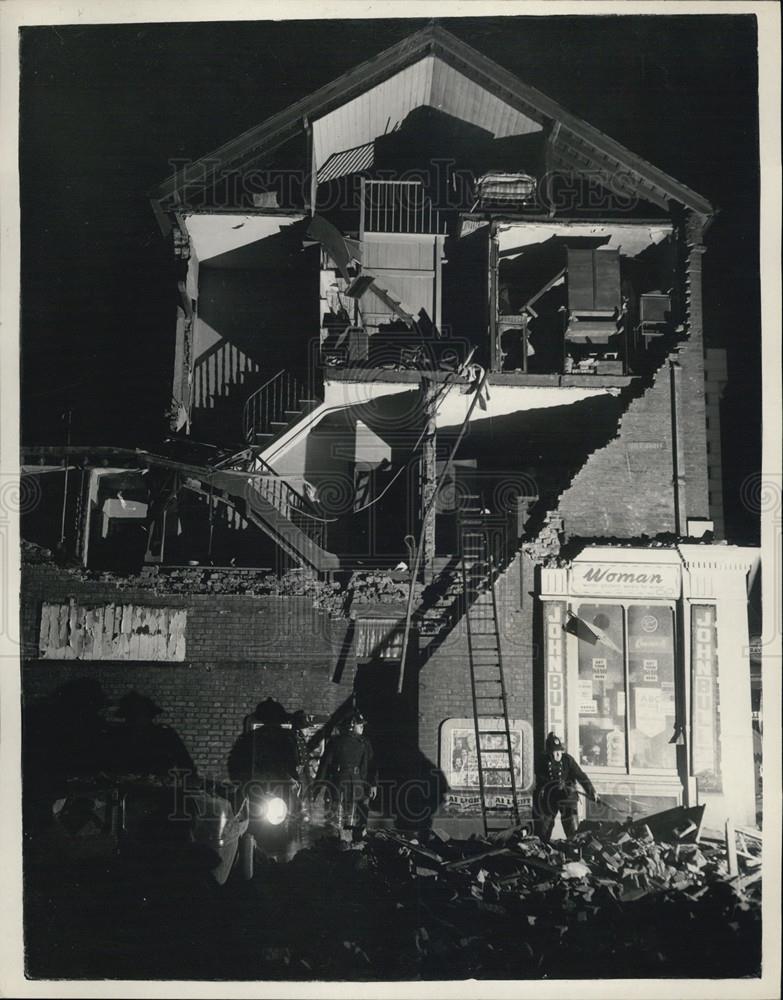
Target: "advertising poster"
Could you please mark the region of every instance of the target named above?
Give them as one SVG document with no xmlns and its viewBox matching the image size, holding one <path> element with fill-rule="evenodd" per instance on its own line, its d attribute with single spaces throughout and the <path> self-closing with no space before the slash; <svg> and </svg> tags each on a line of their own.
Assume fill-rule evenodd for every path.
<svg viewBox="0 0 783 1000">
<path fill-rule="evenodd" d="M 441 767 L 452 790 L 479 791 L 478 753 L 474 720 L 470 718 L 448 720 L 443 726 L 441 733 Z M 532 780 L 532 734 L 529 723 L 524 720 L 512 719 L 509 723 L 510 744 L 515 786 L 518 790 L 529 787 Z M 491 768 L 508 768 L 509 762 L 503 718 L 483 719 L 481 727 L 489 731 L 481 734 L 482 765 L 485 770 Z M 485 787 L 495 789 L 510 788 L 511 780 L 510 774 L 501 772 L 485 776 Z"/>
</svg>

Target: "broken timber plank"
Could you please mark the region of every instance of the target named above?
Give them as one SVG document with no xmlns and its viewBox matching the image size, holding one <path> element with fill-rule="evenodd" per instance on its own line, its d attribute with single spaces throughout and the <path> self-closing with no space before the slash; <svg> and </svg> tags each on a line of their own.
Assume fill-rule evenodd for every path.
<svg viewBox="0 0 783 1000">
<path fill-rule="evenodd" d="M 450 870 L 466 866 L 486 858 L 503 854 L 513 854 L 513 849 L 505 846 L 481 852 L 471 856 L 445 863 L 443 868 Z"/>
</svg>

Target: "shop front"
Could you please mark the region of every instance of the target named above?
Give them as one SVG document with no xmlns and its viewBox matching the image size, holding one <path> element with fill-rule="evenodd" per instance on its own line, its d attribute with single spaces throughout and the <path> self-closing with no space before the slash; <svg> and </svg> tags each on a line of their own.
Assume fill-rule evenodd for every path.
<svg viewBox="0 0 783 1000">
<path fill-rule="evenodd" d="M 747 597 L 749 582 L 759 563 L 757 550 L 723 545 L 685 545 L 669 548 L 587 547 L 568 567 L 541 570 L 546 729 L 564 737 L 568 747 L 592 779 L 602 799 L 621 814 L 637 817 L 678 805 L 706 804 L 705 825 L 718 830 L 728 816 L 737 823 L 754 825 L 755 817 Z M 592 806 L 583 804 L 583 814 L 590 816 Z"/>
</svg>

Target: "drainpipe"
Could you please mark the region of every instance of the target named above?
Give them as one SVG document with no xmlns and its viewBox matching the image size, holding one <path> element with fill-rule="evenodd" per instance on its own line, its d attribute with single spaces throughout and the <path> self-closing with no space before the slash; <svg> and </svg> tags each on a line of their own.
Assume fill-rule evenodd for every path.
<svg viewBox="0 0 783 1000">
<path fill-rule="evenodd" d="M 306 189 L 304 193 L 305 207 L 310 216 L 314 216 L 316 212 L 317 190 L 317 174 L 314 145 L 313 124 L 306 115 L 302 121 L 306 139 L 306 159 L 309 170 L 309 176 L 306 181 Z"/>
<path fill-rule="evenodd" d="M 69 464 L 69 451 L 71 435 L 71 424 L 72 412 L 70 407 L 64 415 L 66 422 L 66 447 L 63 460 L 64 472 L 61 525 L 59 544 L 60 548 L 64 550 L 66 539 L 66 521 L 68 494 Z"/>
<path fill-rule="evenodd" d="M 678 361 L 670 360 L 669 364 L 670 372 L 670 388 L 672 431 L 672 455 L 675 534 L 679 537 L 684 537 L 687 527 L 686 496 L 683 451 L 683 439 L 681 405 L 681 380 L 682 372 Z"/>
</svg>

